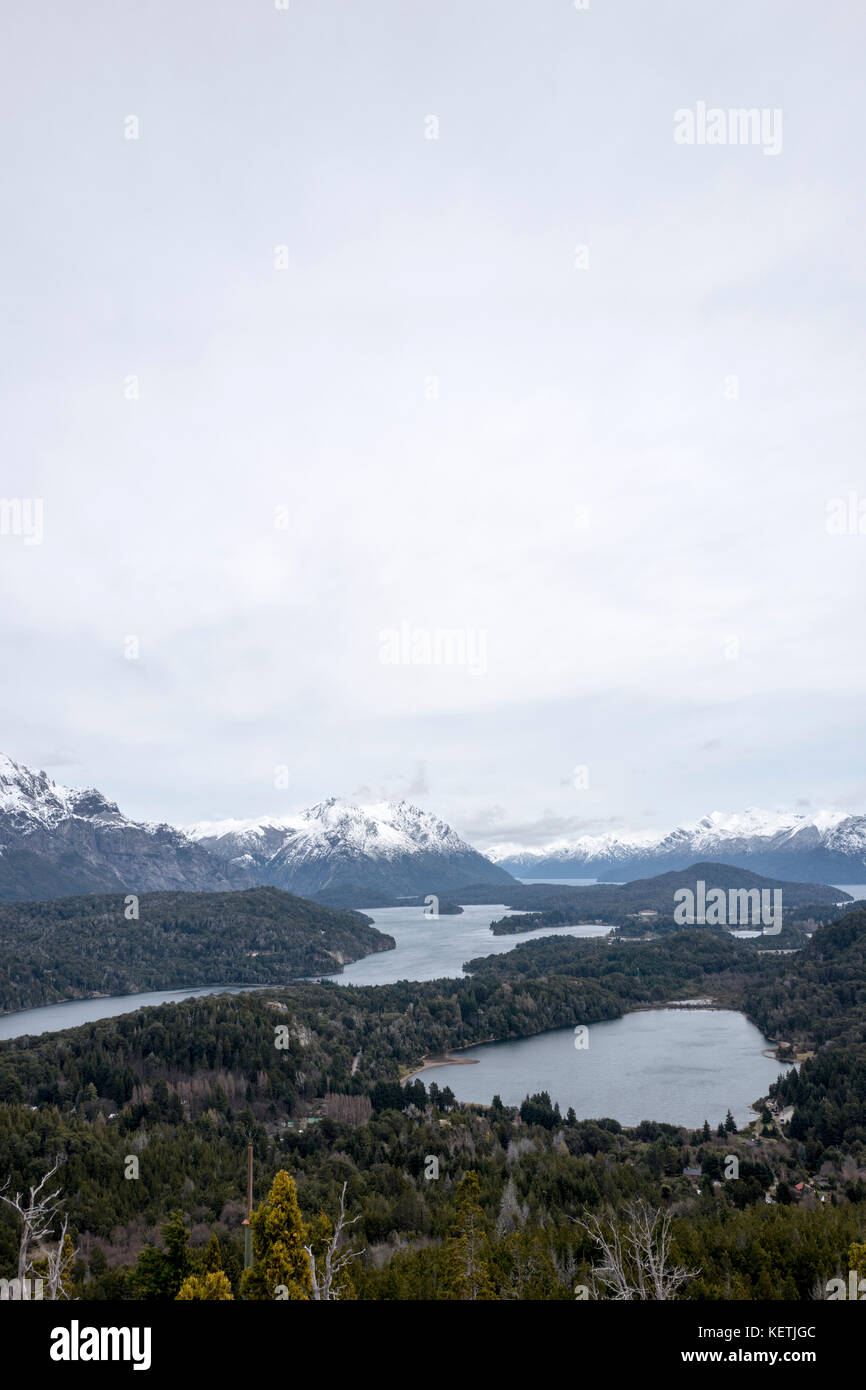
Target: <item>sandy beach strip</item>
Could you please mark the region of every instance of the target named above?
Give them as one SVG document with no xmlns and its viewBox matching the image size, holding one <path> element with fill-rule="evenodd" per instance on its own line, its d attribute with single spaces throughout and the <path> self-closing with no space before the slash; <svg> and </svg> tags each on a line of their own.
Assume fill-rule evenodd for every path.
<svg viewBox="0 0 866 1390">
<path fill-rule="evenodd" d="M 422 1066 L 407 1074 L 403 1081 L 411 1081 L 423 1073 L 436 1067 L 451 1065 L 470 1065 L 478 1063 L 480 1059 L 455 1056 L 444 1054 L 424 1056 Z"/>
</svg>

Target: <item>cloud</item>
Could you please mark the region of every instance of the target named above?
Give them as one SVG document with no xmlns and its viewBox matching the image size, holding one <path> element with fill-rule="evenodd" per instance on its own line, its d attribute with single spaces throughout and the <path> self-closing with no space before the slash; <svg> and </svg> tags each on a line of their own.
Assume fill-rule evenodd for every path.
<svg viewBox="0 0 866 1390">
<path fill-rule="evenodd" d="M 463 835 L 473 844 L 490 846 L 498 844 L 516 843 L 529 847 L 544 845 L 559 839 L 573 839 L 584 834 L 601 834 L 606 830 L 625 829 L 620 817 L 611 818 L 603 822 L 577 817 L 559 817 L 551 815 L 531 822 L 521 823 L 517 822 L 499 823 L 494 827 L 483 819 L 461 827 Z"/>
<path fill-rule="evenodd" d="M 862 800 L 849 749 L 863 745 L 866 650 L 860 640 L 866 537 L 827 533 L 827 502 L 863 488 L 859 407 L 866 328 L 842 307 L 861 293 L 856 140 L 863 95 L 850 95 L 848 120 L 814 97 L 814 67 L 849 92 L 848 55 L 862 47 L 866 21 L 854 6 L 831 28 L 787 26 L 734 0 L 727 21 L 750 40 L 708 56 L 689 26 L 664 27 L 636 0 L 591 22 L 562 4 L 527 15 L 517 0 L 446 8 L 432 29 L 418 8 L 386 0 L 380 25 L 347 6 L 339 35 L 317 5 L 238 24 L 236 6 L 219 1 L 203 10 L 57 14 L 48 33 L 37 8 L 17 23 L 3 95 L 20 119 L 7 196 L 28 213 L 1 226 L 3 264 L 15 266 L 3 363 L 7 385 L 4 496 L 45 499 L 44 543 L 0 535 L 0 726 L 8 753 L 27 762 L 73 748 L 82 776 L 137 816 L 182 821 L 294 810 L 350 787 L 355 799 L 418 798 L 467 833 L 543 837 L 636 822 L 644 805 L 668 825 L 718 806 Z M 724 106 L 780 104 L 776 71 L 785 71 L 785 151 L 775 160 L 754 149 L 676 147 L 672 112 L 706 96 Z M 485 636 L 485 663 L 382 662 L 380 633 L 401 625 Z M 107 72 L 140 108 L 141 139 L 127 142 L 105 99 Z M 440 140 L 423 139 L 427 104 L 440 116 Z M 571 769 L 589 767 L 589 789 L 576 794 Z M 275 269 L 274 246 L 286 244 L 289 268 Z M 575 269 L 575 245 L 588 246 L 587 269 Z M 274 767 L 290 769 L 286 790 L 274 786 Z"/>
</svg>

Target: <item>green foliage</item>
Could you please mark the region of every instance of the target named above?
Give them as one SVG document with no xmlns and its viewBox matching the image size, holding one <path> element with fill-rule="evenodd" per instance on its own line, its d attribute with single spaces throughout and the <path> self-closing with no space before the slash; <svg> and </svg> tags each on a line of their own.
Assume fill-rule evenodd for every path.
<svg viewBox="0 0 866 1390">
<path fill-rule="evenodd" d="M 233 1301 L 231 1285 L 225 1274 L 220 1270 L 207 1272 L 203 1277 L 191 1275 L 185 1280 L 176 1297 L 176 1301 Z"/>
<path fill-rule="evenodd" d="M 866 915 L 858 908 L 795 957 L 765 957 L 718 933 L 689 930 L 652 942 L 541 939 L 472 963 L 472 978 L 363 988 L 309 983 L 255 995 L 196 998 L 48 1036 L 0 1043 L 0 1173 L 16 1191 L 39 1179 L 52 1156 L 60 1153 L 72 1241 L 91 1254 L 73 1270 L 73 1287 L 82 1299 L 148 1299 L 273 1298 L 279 1284 L 295 1299 L 311 1297 L 305 1243 L 323 1255 L 344 1181 L 349 1209 L 361 1213 L 352 1241 L 364 1251 L 342 1293 L 362 1299 L 572 1299 L 574 1282 L 587 1282 L 596 1253 L 571 1218 L 641 1199 L 674 1212 L 674 1258 L 700 1272 L 684 1294 L 694 1299 L 810 1298 L 816 1283 L 847 1267 L 850 1245 L 863 1242 L 866 1185 L 848 1175 L 866 1163 L 866 1049 L 862 1034 L 862 954 Z M 562 1117 L 546 1091 L 526 1098 L 518 1113 L 499 1099 L 489 1108 L 462 1105 L 433 1081 L 399 1082 L 423 1057 L 491 1037 L 519 1037 L 696 992 L 773 1014 L 781 1036 L 825 1041 L 819 1052 L 772 1088 L 772 1136 L 758 1140 L 735 1132 L 730 1111 L 715 1138 L 708 1123 L 693 1133 L 652 1119 L 626 1131 L 615 1119 Z M 247 1141 L 254 1146 L 254 1270 L 242 1275 Z M 0 1207 L 0 1275 L 14 1273 L 18 1230 L 13 1215 Z M 365 1105 L 358 1115 L 347 1105 L 322 1119 L 324 1096 L 334 1094 Z M 831 1185 L 823 1206 L 795 1189 L 805 1181 Z M 809 990 L 817 1003 L 813 1034 L 808 1034 L 804 1005 Z M 739 1177 L 724 1177 L 726 1155 L 738 1155 Z M 138 1180 L 124 1177 L 129 1154 L 141 1161 Z M 701 1167 L 700 1196 L 685 1169 Z M 789 1126 L 776 1119 L 785 1104 L 795 1109 Z M 322 1122 L 298 1127 L 312 1108 Z M 429 1157 L 438 1161 L 439 1179 L 429 1177 Z M 276 1028 L 284 1028 L 286 1047 L 275 1046 Z"/>
<path fill-rule="evenodd" d="M 466 1301 L 490 1300 L 496 1296 L 490 1275 L 487 1225 L 481 1205 L 479 1180 L 476 1172 L 470 1169 L 463 1176 L 457 1189 L 456 1211 L 449 1239 L 445 1242 L 443 1264 L 443 1281 L 446 1297 L 453 1300 Z"/>
<path fill-rule="evenodd" d="M 154 1246 L 148 1246 L 139 1257 L 133 1278 L 138 1297 L 146 1299 L 165 1300 L 176 1298 L 190 1270 L 190 1261 L 188 1249 L 189 1238 L 184 1223 L 183 1213 L 175 1210 L 162 1228 L 162 1236 L 165 1248 L 161 1250 Z"/>
<path fill-rule="evenodd" d="M 252 1269 L 245 1271 L 241 1284 L 242 1296 L 247 1299 L 270 1300 L 279 1298 L 296 1301 L 311 1299 L 311 1285 L 309 1259 L 303 1248 L 308 1239 L 298 1204 L 295 1181 L 284 1169 L 276 1174 L 267 1198 L 253 1214 L 251 1219 L 253 1256 L 254 1260 Z"/>
<path fill-rule="evenodd" d="M 380 932 L 360 913 L 330 909 L 271 887 L 228 893 L 158 892 L 139 895 L 139 919 L 126 920 L 122 895 L 96 895 L 61 899 L 46 903 L 0 904 L 0 1012 L 34 1007 L 61 1000 L 221 983 L 254 984 L 282 983 L 290 976 L 340 973 L 343 962 L 356 960 L 370 953 L 393 948 L 394 939 Z"/>
<path fill-rule="evenodd" d="M 856 908 L 834 923 L 820 928 L 803 950 L 796 955 L 774 958 L 758 980 L 745 989 L 743 1003 L 749 1015 L 768 1036 L 794 1042 L 805 1048 L 817 1048 L 828 1042 L 845 1040 L 855 1045 L 864 1041 L 863 1020 L 866 1015 L 866 908 Z"/>
</svg>

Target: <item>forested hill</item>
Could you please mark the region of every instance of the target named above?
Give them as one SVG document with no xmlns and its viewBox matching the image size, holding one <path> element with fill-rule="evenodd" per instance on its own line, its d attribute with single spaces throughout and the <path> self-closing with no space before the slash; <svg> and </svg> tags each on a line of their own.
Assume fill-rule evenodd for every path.
<svg viewBox="0 0 866 1390">
<path fill-rule="evenodd" d="M 688 868 L 620 884 L 570 885 L 555 883 L 523 884 L 506 888 L 492 898 L 489 885 L 473 885 L 450 894 L 453 900 L 466 905 L 501 901 L 510 908 L 529 912 L 563 910 L 574 921 L 597 919 L 617 923 L 632 913 L 650 909 L 665 914 L 673 914 L 677 889 L 688 888 L 694 891 L 699 880 L 704 881 L 708 890 L 718 888 L 725 890 L 781 890 L 784 911 L 815 909 L 825 921 L 837 914 L 836 904 L 852 901 L 849 894 L 838 888 L 824 884 L 795 882 L 762 876 L 747 870 L 716 862 L 697 862 Z"/>
<path fill-rule="evenodd" d="M 329 1090 L 361 1091 L 378 1082 L 393 1082 L 425 1056 L 486 1040 L 526 1037 L 550 1029 L 617 1018 L 629 1009 L 693 995 L 712 983 L 713 990 L 739 978 L 739 971 L 760 970 L 758 954 L 737 942 L 693 931 L 671 941 L 619 946 L 610 962 L 596 942 L 566 938 L 528 943 L 514 952 L 471 963 L 482 967 L 473 978 L 363 986 L 308 982 L 260 994 L 198 998 L 100 1021 L 43 1038 L 0 1041 L 0 1101 L 21 1100 L 38 1104 L 71 1102 L 91 1081 L 111 1111 L 126 1102 L 139 1082 L 228 1068 L 256 1081 L 264 1097 L 311 1100 Z M 275 1026 L 287 1024 L 291 1033 L 287 1047 L 275 1048 Z M 511 972 L 507 962 L 518 955 L 524 968 Z"/>
<path fill-rule="evenodd" d="M 828 1043 L 866 1044 L 866 908 L 860 907 L 848 913 L 838 921 L 818 929 L 802 951 L 793 956 L 779 957 L 756 984 L 745 993 L 745 1008 L 767 1035 L 789 1041 L 800 1047 L 816 1048 Z"/>
<path fill-rule="evenodd" d="M 340 972 L 343 965 L 375 952 L 394 949 L 394 939 L 376 929 L 369 918 L 355 912 L 330 909 L 273 887 L 222 893 L 154 892 L 132 899 L 116 894 L 75 897 L 34 904 L 0 904 L 0 1013 L 64 1000 L 208 984 L 274 984 L 308 974 Z"/>
<path fill-rule="evenodd" d="M 858 908 L 831 926 L 821 929 L 798 956 L 778 960 L 758 985 L 746 990 L 745 1007 L 765 1031 L 799 1048 L 816 1048 L 816 1054 L 770 1089 L 779 1105 L 795 1107 L 790 1126 L 791 1137 L 824 1147 L 866 1145 L 866 908 Z"/>
<path fill-rule="evenodd" d="M 222 1261 L 234 1297 L 246 1297 L 242 1283 L 246 1143 L 254 1143 L 255 1203 L 264 1200 L 279 1169 L 292 1173 L 305 1220 L 334 1213 L 345 1182 L 359 1256 L 352 1273 L 358 1298 L 463 1298 L 448 1282 L 450 1263 L 466 1230 L 460 1184 L 480 1181 L 481 1256 L 490 1272 L 488 1299 L 570 1298 L 592 1255 L 573 1218 L 641 1196 L 675 1216 L 675 1257 L 697 1273 L 686 1297 L 804 1299 L 848 1263 L 850 1242 L 862 1238 L 866 1167 L 866 1064 L 853 1047 L 832 1043 L 772 1089 L 778 1104 L 795 1107 L 788 1139 L 783 1120 L 768 1108 L 747 1135 L 718 1115 L 693 1132 L 649 1119 L 626 1132 L 616 1120 L 563 1115 L 543 1090 L 516 1107 L 458 1105 L 436 1070 L 402 1087 L 398 1081 L 426 1055 L 492 1037 L 524 1037 L 547 1029 L 615 1018 L 632 1007 L 706 994 L 735 1005 L 754 990 L 756 1009 L 783 984 L 778 1015 L 787 1037 L 802 995 L 812 988 L 818 1017 L 846 1026 L 859 1012 L 866 913 L 860 908 L 796 958 L 771 957 L 721 933 L 694 928 L 660 941 L 607 943 L 560 938 L 531 941 L 506 954 L 471 962 L 473 978 L 366 986 L 307 983 L 251 994 L 190 999 L 50 1035 L 0 1042 L 0 1169 L 17 1191 L 39 1181 L 57 1155 L 64 1161 L 59 1178 L 78 1251 L 70 1289 L 73 1298 L 174 1298 L 189 1270 L 203 1274 L 213 1253 Z M 18 1256 L 18 1230 L 12 1211 L 0 1203 L 0 1275 L 12 1277 Z M 427 1181 L 426 1164 L 432 1154 L 442 1166 L 444 1182 Z M 827 1202 L 797 1194 L 806 1181 L 818 1184 Z M 736 1154 L 740 1177 L 728 1182 L 723 1165 Z M 126 1181 L 130 1155 L 141 1161 L 136 1181 Z M 701 1169 L 700 1194 L 688 1174 Z"/>
</svg>

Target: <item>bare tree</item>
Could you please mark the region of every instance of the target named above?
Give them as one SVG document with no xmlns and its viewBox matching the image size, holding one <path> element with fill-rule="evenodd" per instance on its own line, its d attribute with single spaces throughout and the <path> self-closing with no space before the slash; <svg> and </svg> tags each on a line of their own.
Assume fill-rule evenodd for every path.
<svg viewBox="0 0 866 1390">
<path fill-rule="evenodd" d="M 68 1215 L 64 1214 L 57 1247 L 46 1255 L 47 1273 L 47 1282 L 50 1300 L 55 1301 L 62 1297 L 68 1299 L 65 1282 L 67 1276 L 70 1272 L 77 1253 L 70 1243 L 67 1250 Z"/>
<path fill-rule="evenodd" d="M 17 1279 L 21 1288 L 24 1280 L 34 1271 L 34 1251 L 51 1233 L 60 1214 L 59 1199 L 62 1188 L 47 1192 L 43 1190 L 64 1161 L 59 1156 L 38 1184 L 30 1187 L 28 1199 L 19 1191 L 12 1197 L 3 1190 L 9 1185 L 9 1179 L 0 1190 L 0 1198 L 16 1211 L 22 1222 L 19 1246 Z M 48 1253 L 47 1257 L 49 1298 L 55 1301 L 59 1295 L 66 1296 L 63 1287 L 63 1278 L 75 1256 L 63 1255 L 69 1217 L 64 1214 L 59 1243 L 56 1250 Z"/>
<path fill-rule="evenodd" d="M 345 1204 L 347 1185 L 345 1181 L 341 1190 L 339 1214 L 326 1247 L 323 1265 L 318 1265 L 311 1244 L 303 1247 L 309 1259 L 312 1287 L 312 1296 L 314 1301 L 334 1301 L 339 1299 L 341 1293 L 335 1283 L 337 1277 L 352 1260 L 360 1257 L 361 1252 L 348 1251 L 340 1254 L 340 1247 L 345 1230 L 360 1219 L 361 1213 L 350 1219 L 346 1219 Z"/>
<path fill-rule="evenodd" d="M 609 1297 L 617 1301 L 631 1300 L 660 1301 L 673 1299 L 684 1284 L 701 1271 L 670 1264 L 671 1217 L 669 1212 L 650 1207 L 644 1200 L 637 1200 L 625 1207 L 625 1222 L 620 1223 L 609 1209 L 600 1217 L 585 1211 L 583 1218 L 572 1218 L 580 1228 L 588 1233 L 602 1254 L 602 1260 L 593 1270 L 593 1279 L 598 1282 Z"/>
</svg>

